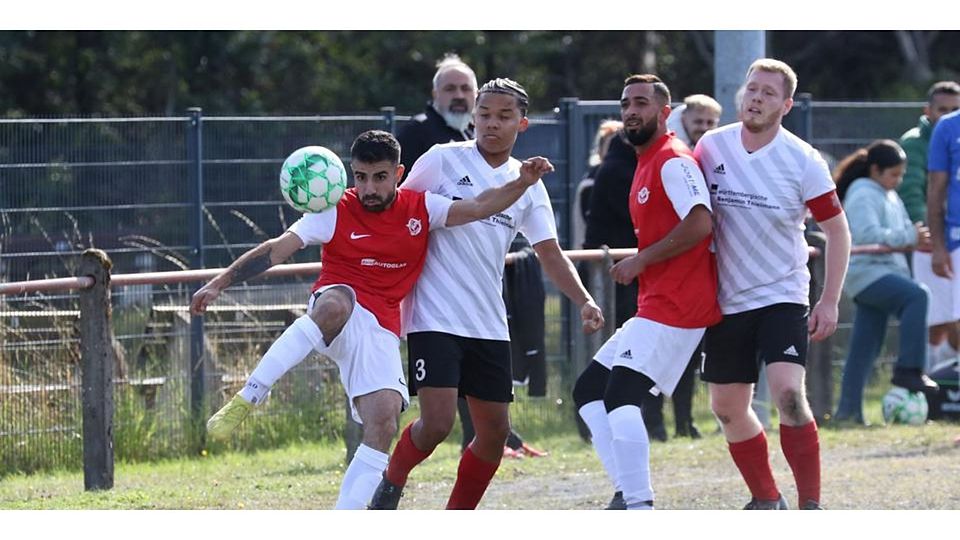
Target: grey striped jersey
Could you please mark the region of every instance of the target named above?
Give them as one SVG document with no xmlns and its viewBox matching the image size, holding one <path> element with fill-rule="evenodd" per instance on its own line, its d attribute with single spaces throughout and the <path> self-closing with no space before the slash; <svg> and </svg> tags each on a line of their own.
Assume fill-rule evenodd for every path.
<svg viewBox="0 0 960 540">
<path fill-rule="evenodd" d="M 402 332 L 436 331 L 472 338 L 499 340 L 510 340 L 501 289 L 504 259 L 517 232 L 523 232 L 531 244 L 557 237 L 553 211 L 545 186 L 540 182 L 528 189 L 516 203 L 504 211 L 489 218 L 464 225 L 431 231 L 425 264 L 419 280 L 402 304 Z M 436 145 L 418 159 L 401 188 L 431 192 L 454 200 L 474 198 L 488 188 L 497 187 L 519 176 L 520 162 L 512 157 L 497 169 L 491 168 L 480 154 L 474 140 Z"/>
<path fill-rule="evenodd" d="M 713 204 L 714 240 L 719 276 L 719 302 L 723 314 L 733 314 L 778 303 L 809 304 L 808 246 L 804 237 L 804 221 L 807 214 L 806 202 L 835 189 L 826 163 L 815 149 L 782 127 L 772 142 L 752 153 L 747 153 L 741 141 L 742 123 L 734 123 L 709 132 L 700 139 L 694 152 L 704 173 Z"/>
</svg>

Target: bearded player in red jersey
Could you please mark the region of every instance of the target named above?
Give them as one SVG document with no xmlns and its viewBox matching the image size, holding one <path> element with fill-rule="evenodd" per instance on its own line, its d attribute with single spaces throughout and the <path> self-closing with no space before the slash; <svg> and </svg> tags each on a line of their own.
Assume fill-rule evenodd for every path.
<svg viewBox="0 0 960 540">
<path fill-rule="evenodd" d="M 625 322 L 601 348 L 576 382 L 573 393 L 578 412 L 590 429 L 592 444 L 623 501 L 610 509 L 653 509 L 654 498 L 649 469 L 649 440 L 640 407 L 645 393 L 672 393 L 707 328 L 722 318 L 717 300 L 717 274 L 715 258 L 710 249 L 712 227 L 710 198 L 704 178 L 689 148 L 665 127 L 670 111 L 670 89 L 655 75 L 632 75 L 625 80 L 620 104 L 625 134 L 637 153 L 637 165 L 629 196 L 629 211 L 638 243 L 638 253 L 617 263 L 610 269 L 614 281 L 626 285 L 636 278 L 639 282 L 637 315 Z"/>
<path fill-rule="evenodd" d="M 348 189 L 337 205 L 326 212 L 305 215 L 281 235 L 250 250 L 193 295 L 190 312 L 200 316 L 227 286 L 253 278 L 308 245 L 323 244 L 323 266 L 308 301 L 307 314 L 296 320 L 272 345 L 249 378 L 244 388 L 207 422 L 207 430 L 212 439 L 224 439 L 239 425 L 279 378 L 315 350 L 331 358 L 338 365 L 341 381 L 350 401 L 353 417 L 363 425 L 362 441 L 344 476 L 336 509 L 361 509 L 367 506 L 387 464 L 389 445 L 397 431 L 399 413 L 410 403 L 399 351 L 400 302 L 419 277 L 425 260 L 430 230 L 464 224 L 502 212 L 554 167 L 540 156 L 523 162 L 517 177 L 501 186 L 484 191 L 475 198 L 456 201 L 430 193 L 396 189 L 403 174 L 399 143 L 390 133 L 369 130 L 357 137 L 351 148 L 354 188 Z"/>
</svg>

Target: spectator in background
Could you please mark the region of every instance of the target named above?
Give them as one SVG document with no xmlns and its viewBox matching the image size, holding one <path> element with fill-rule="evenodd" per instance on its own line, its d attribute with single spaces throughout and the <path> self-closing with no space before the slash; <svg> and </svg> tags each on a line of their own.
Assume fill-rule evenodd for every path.
<svg viewBox="0 0 960 540">
<path fill-rule="evenodd" d="M 682 105 L 673 110 L 667 121 L 667 127 L 675 132 L 678 138 L 687 144 L 690 148 L 694 148 L 699 139 L 708 131 L 717 127 L 722 113 L 722 106 L 713 98 L 704 94 L 695 94 L 686 97 Z"/>
<path fill-rule="evenodd" d="M 902 251 L 915 247 L 929 249 L 929 233 L 926 227 L 911 221 L 903 202 L 896 192 L 906 169 L 907 156 L 898 144 L 891 140 L 878 140 L 845 158 L 837 167 L 833 177 L 847 213 L 853 245 L 878 244 L 893 248 L 891 252 L 852 255 L 843 291 L 854 301 L 856 312 L 842 379 L 840 397 L 835 419 L 863 424 L 863 392 L 871 370 L 883 344 L 889 315 L 896 315 L 900 322 L 899 352 L 892 383 L 912 391 L 936 390 L 936 384 L 923 374 L 926 357 L 926 340 L 928 293 L 925 287 L 911 279 L 906 257 Z"/>
<path fill-rule="evenodd" d="M 587 220 L 589 219 L 592 190 L 598 170 L 609 149 L 612 140 L 622 128 L 622 122 L 618 120 L 605 120 L 600 125 L 595 135 L 592 150 L 589 158 L 587 171 L 578 185 L 574 205 L 574 228 L 572 242 L 572 246 L 583 246 L 586 232 Z M 581 280 L 585 276 L 581 274 Z"/>
<path fill-rule="evenodd" d="M 400 132 L 398 136 L 402 151 L 401 161 L 405 168 L 404 180 L 412 169 L 415 162 L 435 144 L 472 140 L 474 136 L 473 113 L 477 96 L 478 85 L 474 71 L 455 54 L 448 53 L 439 61 L 433 79 L 432 101 L 428 104 L 425 112 L 416 116 Z M 548 453 L 533 447 L 525 442 L 512 428 L 503 451 L 505 457 L 545 457 Z M 474 437 L 475 432 L 466 399 L 460 396 L 457 405 L 462 431 L 461 449 L 465 450 Z M 526 307 L 533 312 L 539 311 L 542 317 L 544 302 L 543 286 L 541 282 L 531 293 L 539 302 L 530 302 Z M 544 338 L 541 323 L 539 336 L 524 336 L 529 341 L 538 339 L 541 343 Z M 525 267 L 537 265 L 536 270 L 539 274 L 539 264 L 534 259 L 526 262 Z M 523 352 L 536 349 L 542 353 L 544 346 L 523 348 Z M 521 250 L 524 244 L 515 243 Z M 512 274 L 513 269 L 507 268 L 506 272 Z"/>
<path fill-rule="evenodd" d="M 909 130 L 901 136 L 900 143 L 907 156 L 906 170 L 902 183 L 897 190 L 913 223 L 927 223 L 927 154 L 933 128 L 941 117 L 960 108 L 960 85 L 952 81 L 940 81 L 930 87 L 925 105 L 917 126 Z M 944 360 L 957 356 L 960 339 L 957 317 L 953 312 L 952 286 L 950 280 L 936 275 L 932 272 L 931 255 L 927 250 L 916 250 L 913 254 L 912 268 L 914 278 L 928 287 L 931 294 L 927 317 L 929 350 L 928 369 Z"/>
<path fill-rule="evenodd" d="M 447 54 L 438 63 L 433 79 L 432 99 L 428 104 L 424 113 L 415 116 L 399 133 L 397 138 L 400 142 L 402 150 L 401 160 L 406 172 L 404 178 L 411 171 L 415 161 L 435 144 L 474 139 L 473 112 L 477 95 L 477 81 L 473 70 L 455 54 Z"/>
</svg>

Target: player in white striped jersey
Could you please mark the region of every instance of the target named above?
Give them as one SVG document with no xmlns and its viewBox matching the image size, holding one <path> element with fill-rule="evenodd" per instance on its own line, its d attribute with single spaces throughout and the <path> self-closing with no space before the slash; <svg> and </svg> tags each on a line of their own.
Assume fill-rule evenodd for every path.
<svg viewBox="0 0 960 540">
<path fill-rule="evenodd" d="M 395 509 L 410 470 L 428 456 L 449 434 L 454 423 L 458 393 L 466 396 L 477 435 L 464 452 L 447 509 L 473 509 L 478 504 L 499 465 L 509 429 L 508 405 L 512 398 L 509 335 L 501 289 L 504 258 L 516 233 L 523 232 L 535 249 L 544 270 L 558 288 L 580 308 L 584 329 L 592 333 L 604 325 L 601 311 L 582 284 L 572 264 L 559 248 L 552 209 L 545 186 L 538 184 L 505 211 L 462 228 L 458 234 L 431 235 L 422 276 L 403 304 L 403 328 L 408 337 L 411 389 L 419 395 L 421 417 L 407 426 L 397 443 L 386 472 L 370 506 L 375 509 Z M 494 79 L 480 88 L 475 109 L 476 140 L 436 145 L 419 159 L 403 185 L 407 190 L 427 190 L 453 199 L 472 198 L 488 186 L 496 186 L 515 176 L 519 162 L 510 155 L 518 134 L 527 128 L 528 95 L 521 85 L 508 79 Z"/>
<path fill-rule="evenodd" d="M 797 77 L 788 64 L 772 59 L 759 59 L 749 67 L 739 107 L 741 122 L 706 133 L 694 150 L 704 172 L 714 207 L 714 232 L 719 278 L 719 298 L 724 321 L 706 331 L 703 379 L 710 383 L 711 406 L 721 423 L 731 454 L 753 495 L 746 509 L 784 509 L 787 504 L 776 486 L 770 467 L 765 433 L 750 404 L 761 361 L 765 363 L 771 392 L 779 411 L 781 448 L 795 476 L 801 508 L 820 509 L 820 465 L 817 427 L 804 392 L 805 360 L 808 339 L 823 340 L 835 331 L 838 317 L 838 304 L 849 257 L 850 233 L 828 169 L 816 150 L 780 125 L 792 106 Z M 820 301 L 809 311 L 808 247 L 802 232 L 808 208 L 827 237 L 825 282 Z"/>
</svg>

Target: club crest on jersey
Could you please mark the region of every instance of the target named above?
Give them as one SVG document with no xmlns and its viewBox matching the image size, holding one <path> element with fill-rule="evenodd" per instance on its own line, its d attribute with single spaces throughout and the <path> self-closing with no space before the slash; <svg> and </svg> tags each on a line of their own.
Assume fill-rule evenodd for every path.
<svg viewBox="0 0 960 540">
<path fill-rule="evenodd" d="M 644 204 L 648 201 L 649 197 L 649 189 L 645 186 L 638 191 L 637 200 L 638 204 Z"/>
<path fill-rule="evenodd" d="M 422 228 L 421 221 L 415 218 L 411 218 L 407 224 L 408 229 L 411 236 L 416 236 L 421 233 Z"/>
</svg>

